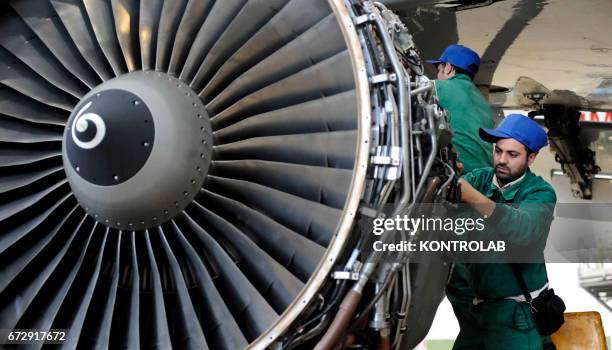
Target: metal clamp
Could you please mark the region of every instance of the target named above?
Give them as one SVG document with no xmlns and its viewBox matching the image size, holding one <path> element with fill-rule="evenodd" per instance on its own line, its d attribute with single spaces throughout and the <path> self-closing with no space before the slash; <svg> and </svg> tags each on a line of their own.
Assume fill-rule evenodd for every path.
<svg viewBox="0 0 612 350">
<path fill-rule="evenodd" d="M 372 156 L 371 159 L 371 163 L 377 165 L 389 165 L 398 166 L 400 163 L 400 158 L 399 158 L 396 153 L 396 157 L 392 156 Z M 398 148 L 399 150 L 399 147 L 391 147 L 394 148 Z"/>
<path fill-rule="evenodd" d="M 377 178 L 383 178 L 387 180 L 393 180 L 398 179 L 401 175 L 402 153 L 402 148 L 398 146 L 377 146 L 375 155 L 371 156 L 370 161 L 375 167 L 374 176 Z"/>
<path fill-rule="evenodd" d="M 359 274 L 358 272 L 348 271 L 336 271 L 332 273 L 332 278 L 338 280 L 354 280 L 354 281 L 359 279 Z"/>
<path fill-rule="evenodd" d="M 394 73 L 388 74 L 384 73 L 382 74 L 375 75 L 369 78 L 371 84 L 378 84 L 390 82 L 393 82 L 397 80 L 397 75 Z"/>
<path fill-rule="evenodd" d="M 353 22 L 357 26 L 361 25 L 368 22 L 374 21 L 375 19 L 374 15 L 370 14 L 365 14 L 355 18 Z"/>
</svg>

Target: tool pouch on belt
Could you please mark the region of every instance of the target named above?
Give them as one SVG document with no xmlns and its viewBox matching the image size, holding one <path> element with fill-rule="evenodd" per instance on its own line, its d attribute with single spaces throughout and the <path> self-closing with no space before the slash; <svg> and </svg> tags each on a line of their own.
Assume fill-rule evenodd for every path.
<svg viewBox="0 0 612 350">
<path fill-rule="evenodd" d="M 511 267 L 525 298 L 530 307 L 533 319 L 540 334 L 546 336 L 550 335 L 557 331 L 564 323 L 564 312 L 566 308 L 562 299 L 554 293 L 554 289 L 548 288 L 543 291 L 533 300 L 530 293 L 518 267 L 514 264 L 510 264 Z"/>
</svg>

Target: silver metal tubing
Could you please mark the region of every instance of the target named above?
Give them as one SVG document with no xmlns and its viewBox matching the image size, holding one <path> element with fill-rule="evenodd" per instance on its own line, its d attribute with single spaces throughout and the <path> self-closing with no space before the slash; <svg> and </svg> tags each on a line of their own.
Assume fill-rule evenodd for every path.
<svg viewBox="0 0 612 350">
<path fill-rule="evenodd" d="M 431 83 L 426 86 L 425 86 L 412 90 L 410 93 L 411 96 L 415 96 L 421 93 L 431 90 L 434 86 L 434 85 L 435 84 Z"/>
<path fill-rule="evenodd" d="M 427 177 L 422 175 L 429 173 L 435 159 L 436 154 L 438 150 L 438 146 L 435 132 L 433 115 L 431 113 L 427 113 L 428 121 L 430 128 L 431 152 L 426 163 L 425 168 L 419 181 L 419 183 L 415 194 L 415 198 L 419 198 L 418 197 L 421 191 L 425 184 Z"/>
</svg>

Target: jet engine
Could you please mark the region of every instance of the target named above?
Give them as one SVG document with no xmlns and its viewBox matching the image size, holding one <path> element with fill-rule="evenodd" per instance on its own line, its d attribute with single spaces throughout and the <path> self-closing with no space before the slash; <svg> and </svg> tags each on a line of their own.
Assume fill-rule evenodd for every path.
<svg viewBox="0 0 612 350">
<path fill-rule="evenodd" d="M 449 272 L 445 262 L 412 263 L 407 256 L 388 257 L 370 251 L 372 221 L 385 216 L 414 214 L 418 203 L 447 200 L 456 181 L 447 115 L 437 106 L 434 85 L 424 76 L 419 54 L 404 24 L 380 3 L 357 0 L 11 0 L 0 5 L 0 298 L 0 329 L 68 330 L 61 348 L 295 349 L 329 349 L 337 344 L 360 344 L 367 348 L 410 349 L 426 335 Z M 391 243 L 397 237 L 388 230 L 380 238 Z"/>
</svg>

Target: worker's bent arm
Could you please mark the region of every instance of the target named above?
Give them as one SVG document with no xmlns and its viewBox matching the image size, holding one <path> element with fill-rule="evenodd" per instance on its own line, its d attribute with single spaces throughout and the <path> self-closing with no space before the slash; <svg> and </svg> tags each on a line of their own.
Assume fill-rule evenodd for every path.
<svg viewBox="0 0 612 350">
<path fill-rule="evenodd" d="M 469 204 L 482 215 L 487 218 L 487 226 L 490 226 L 496 234 L 507 242 L 519 245 L 527 245 L 532 244 L 535 240 L 546 239 L 553 217 L 554 208 L 556 201 L 556 196 L 552 188 L 545 188 L 537 189 L 528 194 L 517 207 L 512 206 L 500 203 L 496 203 L 485 196 L 472 187 L 468 181 L 461 181 L 462 201 Z"/>
<path fill-rule="evenodd" d="M 495 209 L 489 218 L 488 223 L 494 225 L 495 231 L 501 238 L 509 242 L 519 245 L 529 245 L 539 242 L 545 244 L 553 217 L 556 199 L 555 194 L 553 190 L 542 189 L 531 192 L 517 207 L 501 204 L 496 205 Z"/>
</svg>

